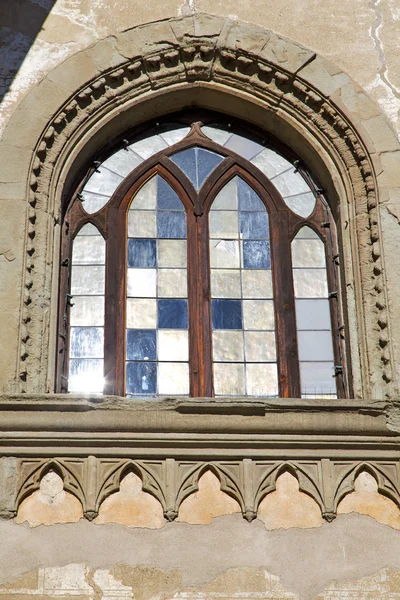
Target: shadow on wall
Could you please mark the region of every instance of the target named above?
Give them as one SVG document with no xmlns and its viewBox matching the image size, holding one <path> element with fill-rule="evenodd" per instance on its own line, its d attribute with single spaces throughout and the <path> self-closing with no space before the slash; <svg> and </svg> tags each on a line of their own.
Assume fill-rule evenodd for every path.
<svg viewBox="0 0 400 600">
<path fill-rule="evenodd" d="M 52 8 L 57 0 L 13 0 L 11 1 L 0 1 L 0 103 L 8 91 L 25 58 L 34 42 Z"/>
</svg>

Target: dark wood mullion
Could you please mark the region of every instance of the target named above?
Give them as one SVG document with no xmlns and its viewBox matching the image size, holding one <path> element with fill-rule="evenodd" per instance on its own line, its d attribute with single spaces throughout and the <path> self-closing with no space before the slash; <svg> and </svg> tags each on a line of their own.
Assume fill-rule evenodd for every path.
<svg viewBox="0 0 400 600">
<path fill-rule="evenodd" d="M 288 211 L 278 211 L 271 225 L 271 255 L 272 273 L 274 285 L 275 328 L 277 347 L 278 377 L 279 383 L 279 396 L 285 398 L 299 398 L 301 395 L 296 323 L 292 264 L 291 255 L 290 239 L 288 235 L 289 225 Z"/>
<path fill-rule="evenodd" d="M 212 336 L 211 309 L 210 260 L 209 262 L 209 237 L 208 212 L 202 215 L 198 220 L 198 235 L 199 271 L 198 275 L 199 281 L 199 306 L 200 310 L 199 315 L 199 344 L 201 360 L 201 372 L 200 385 L 201 396 L 210 397 L 214 396 L 213 375 Z"/>
</svg>

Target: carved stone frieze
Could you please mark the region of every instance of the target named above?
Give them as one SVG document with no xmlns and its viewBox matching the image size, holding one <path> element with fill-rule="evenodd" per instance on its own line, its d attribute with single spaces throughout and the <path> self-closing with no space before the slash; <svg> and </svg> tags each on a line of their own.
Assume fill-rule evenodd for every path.
<svg viewBox="0 0 400 600">
<path fill-rule="evenodd" d="M 48 356 L 49 340 L 50 284 L 52 269 L 48 258 L 51 254 L 54 226 L 59 223 L 59 212 L 54 199 L 60 171 L 75 141 L 99 115 L 117 106 L 122 107 L 134 99 L 185 84 L 207 82 L 249 94 L 263 103 L 266 109 L 296 120 L 298 126 L 328 153 L 350 185 L 348 201 L 355 215 L 351 227 L 358 254 L 352 261 L 359 270 L 360 287 L 357 308 L 363 350 L 360 354 L 366 362 L 363 367 L 366 372 L 379 347 L 381 383 L 376 384 L 388 398 L 392 373 L 390 330 L 388 320 L 385 275 L 382 258 L 377 189 L 373 165 L 363 140 L 344 112 L 328 97 L 302 77 L 301 69 L 314 59 L 315 55 L 302 58 L 303 63 L 292 65 L 281 48 L 275 55 L 281 57 L 274 62 L 274 52 L 257 51 L 245 36 L 234 42 L 219 33 L 195 36 L 190 30 L 173 43 L 157 39 L 157 28 L 148 27 L 149 39 L 142 54 L 136 54 L 114 68 L 105 67 L 101 74 L 76 91 L 51 119 L 37 143 L 31 165 L 29 187 L 23 305 L 22 309 L 19 371 L 20 375 L 20 391 L 43 391 L 46 384 L 46 365 L 53 357 Z"/>
</svg>

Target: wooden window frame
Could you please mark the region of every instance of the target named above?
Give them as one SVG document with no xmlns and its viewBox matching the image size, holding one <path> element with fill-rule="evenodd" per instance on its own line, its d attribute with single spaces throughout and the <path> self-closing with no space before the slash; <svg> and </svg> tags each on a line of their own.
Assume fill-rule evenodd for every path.
<svg viewBox="0 0 400 600">
<path fill-rule="evenodd" d="M 104 363 L 105 385 L 104 394 L 125 396 L 126 294 L 127 216 L 130 204 L 137 191 L 154 175 L 159 174 L 177 193 L 185 207 L 187 220 L 189 334 L 190 397 L 213 397 L 213 375 L 208 213 L 217 194 L 234 176 L 239 176 L 252 187 L 264 203 L 269 216 L 279 396 L 283 398 L 297 398 L 301 396 L 291 249 L 291 242 L 303 225 L 312 228 L 324 244 L 330 305 L 334 361 L 336 373 L 338 399 L 349 396 L 346 374 L 344 341 L 339 329 L 343 322 L 340 298 L 340 279 L 336 268 L 338 252 L 335 222 L 326 202 L 308 174 L 299 168 L 316 196 L 315 208 L 307 218 L 300 217 L 290 210 L 277 190 L 265 175 L 244 158 L 210 140 L 200 129 L 204 122 L 192 120 L 190 132 L 182 141 L 157 153 L 135 168 L 122 182 L 106 205 L 96 213 L 87 214 L 79 199 L 79 193 L 88 178 L 77 186 L 64 218 L 61 251 L 61 274 L 59 320 L 59 340 L 57 362 L 57 392 L 67 392 L 67 386 L 69 335 L 70 275 L 73 240 L 82 227 L 88 223 L 94 224 L 106 241 L 105 282 Z M 168 157 L 193 145 L 223 155 L 224 159 L 211 174 L 198 193 L 186 175 Z"/>
</svg>

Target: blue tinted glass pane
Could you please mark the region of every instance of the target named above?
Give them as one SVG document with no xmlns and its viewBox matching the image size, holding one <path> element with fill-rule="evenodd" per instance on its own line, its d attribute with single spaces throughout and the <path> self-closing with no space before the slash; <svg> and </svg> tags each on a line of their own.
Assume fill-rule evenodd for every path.
<svg viewBox="0 0 400 600">
<path fill-rule="evenodd" d="M 156 259 L 156 240 L 148 239 L 128 239 L 128 267 L 142 267 L 153 268 L 157 266 Z"/>
<path fill-rule="evenodd" d="M 174 329 L 188 329 L 188 313 L 187 300 L 169 299 L 158 299 L 158 324 L 159 328 Z"/>
<path fill-rule="evenodd" d="M 158 224 L 157 222 L 158 230 L 158 238 L 167 238 L 171 239 L 182 238 L 186 238 L 186 217 L 185 213 L 177 212 L 172 212 L 160 211 L 158 214 Z"/>
<path fill-rule="evenodd" d="M 244 239 L 255 239 L 264 238 L 269 239 L 268 215 L 265 211 L 263 212 L 240 212 L 240 231 Z"/>
<path fill-rule="evenodd" d="M 189 179 L 195 188 L 197 189 L 197 177 L 196 152 L 195 148 L 189 148 L 171 156 L 170 158 L 185 174 Z"/>
<path fill-rule="evenodd" d="M 157 390 L 157 367 L 156 363 L 136 362 L 128 362 L 126 365 L 126 390 L 127 394 L 138 395 L 155 395 Z"/>
<path fill-rule="evenodd" d="M 162 177 L 158 177 L 157 184 L 157 208 L 165 210 L 184 210 L 184 207 L 178 196 L 174 190 L 170 186 Z"/>
<path fill-rule="evenodd" d="M 207 178 L 223 159 L 223 157 L 216 154 L 212 152 L 199 148 L 197 149 L 197 153 L 198 181 L 198 185 L 197 189 L 200 189 Z"/>
<path fill-rule="evenodd" d="M 265 210 L 265 206 L 259 197 L 253 189 L 243 180 L 240 177 L 238 180 L 238 187 L 239 209 L 242 210 L 256 210 L 261 211 Z"/>
<path fill-rule="evenodd" d="M 268 269 L 271 267 L 270 254 L 270 245 L 269 241 L 243 241 L 243 265 L 245 269 Z"/>
<path fill-rule="evenodd" d="M 212 321 L 213 329 L 242 329 L 242 308 L 240 300 L 230 300 L 214 299 L 212 302 Z"/>
<path fill-rule="evenodd" d="M 127 334 L 126 355 L 127 360 L 156 360 L 157 353 L 156 348 L 156 330 L 141 330 L 127 329 Z"/>
</svg>

